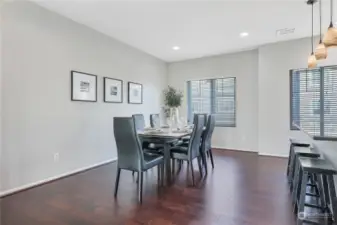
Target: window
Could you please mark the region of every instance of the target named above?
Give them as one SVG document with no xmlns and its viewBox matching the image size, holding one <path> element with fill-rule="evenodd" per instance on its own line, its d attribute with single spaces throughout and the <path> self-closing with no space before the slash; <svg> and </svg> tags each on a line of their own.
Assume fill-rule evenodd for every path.
<svg viewBox="0 0 337 225">
<path fill-rule="evenodd" d="M 337 66 L 327 66 L 329 67 L 324 67 L 312 69 L 308 69 L 290 70 L 290 81 L 291 89 L 290 87 L 291 107 L 291 129 L 296 129 L 293 123 L 301 127 L 305 131 L 317 139 L 322 139 L 337 138 Z"/>
<path fill-rule="evenodd" d="M 235 127 L 236 125 L 236 104 L 235 100 L 236 86 L 236 78 L 221 78 L 219 79 L 210 79 L 204 80 L 188 81 L 188 120 L 192 122 L 194 113 L 201 113 L 214 114 L 216 118 L 216 126 Z"/>
</svg>

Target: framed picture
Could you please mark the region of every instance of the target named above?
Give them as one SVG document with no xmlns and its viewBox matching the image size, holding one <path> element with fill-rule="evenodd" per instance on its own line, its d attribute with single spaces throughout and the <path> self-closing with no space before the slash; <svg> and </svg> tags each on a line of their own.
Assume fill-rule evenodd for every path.
<svg viewBox="0 0 337 225">
<path fill-rule="evenodd" d="M 104 78 L 104 102 L 113 103 L 122 103 L 123 101 L 123 81 L 121 80 L 105 77 Z"/>
<path fill-rule="evenodd" d="M 143 102 L 143 91 L 142 84 L 135 83 L 131 82 L 128 82 L 128 102 L 131 104 L 142 104 Z"/>
<path fill-rule="evenodd" d="M 77 101 L 96 102 L 97 100 L 97 76 L 95 75 L 85 73 L 76 71 L 71 71 L 71 100 L 73 101 Z"/>
</svg>

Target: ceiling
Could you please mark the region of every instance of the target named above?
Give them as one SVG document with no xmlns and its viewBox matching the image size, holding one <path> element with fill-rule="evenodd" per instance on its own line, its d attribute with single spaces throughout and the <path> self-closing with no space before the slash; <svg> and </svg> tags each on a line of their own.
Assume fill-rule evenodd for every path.
<svg viewBox="0 0 337 225">
<path fill-rule="evenodd" d="M 155 0 L 148 1 L 144 0 L 129 0 L 125 1 L 107 0 L 31 0 L 42 6 L 114 38 L 129 45 L 168 62 L 178 61 L 238 51 L 255 48 L 264 44 L 311 36 L 311 22 L 310 18 L 311 8 L 302 0 L 245 0 L 219 1 L 187 0 L 183 1 Z M 324 0 L 323 5 L 323 25 L 325 31 L 329 23 L 329 1 Z M 283 36 L 276 35 L 276 30 L 285 28 L 295 28 L 295 33 Z M 319 34 L 318 9 L 318 3 L 315 7 L 316 18 L 315 23 L 315 34 Z M 243 38 L 239 36 L 241 32 L 248 32 L 249 36 Z M 176 51 L 171 48 L 178 45 L 181 49 Z"/>
</svg>

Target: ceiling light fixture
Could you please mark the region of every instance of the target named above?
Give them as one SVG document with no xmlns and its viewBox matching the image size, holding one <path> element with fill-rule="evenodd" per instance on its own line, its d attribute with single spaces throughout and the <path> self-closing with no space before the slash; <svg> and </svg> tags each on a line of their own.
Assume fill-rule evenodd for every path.
<svg viewBox="0 0 337 225">
<path fill-rule="evenodd" d="M 244 32 L 240 33 L 241 38 L 242 37 L 245 37 L 249 35 L 249 33 L 245 32 Z"/>
<path fill-rule="evenodd" d="M 311 9 L 312 7 L 311 14 L 311 20 L 312 24 L 310 25 L 312 25 L 311 29 L 312 27 L 311 43 L 312 52 L 311 54 L 308 58 L 308 68 L 312 68 L 316 67 L 317 63 L 317 61 L 314 53 L 313 46 L 313 7 L 315 0 L 308 0 L 307 4 L 311 4 Z"/>
<path fill-rule="evenodd" d="M 320 39 L 319 43 L 316 48 L 315 52 L 315 56 L 317 60 L 326 59 L 327 57 L 327 50 L 325 46 L 322 42 L 322 11 L 322 0 L 319 0 L 319 8 L 320 24 Z"/>
<path fill-rule="evenodd" d="M 325 35 L 323 41 L 324 45 L 328 48 L 329 47 L 337 46 L 337 27 L 336 29 L 333 25 L 333 0 L 330 0 L 330 24 L 328 30 Z"/>
<path fill-rule="evenodd" d="M 176 51 L 181 49 L 180 48 L 179 46 L 175 46 L 171 48 L 174 50 Z"/>
</svg>

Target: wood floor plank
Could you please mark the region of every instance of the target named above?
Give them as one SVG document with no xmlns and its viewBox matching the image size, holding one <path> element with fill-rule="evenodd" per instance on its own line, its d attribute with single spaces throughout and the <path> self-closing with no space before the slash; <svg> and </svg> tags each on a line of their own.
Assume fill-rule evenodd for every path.
<svg viewBox="0 0 337 225">
<path fill-rule="evenodd" d="M 1 225 L 114 225 L 138 225 L 142 224 L 157 225 L 224 225 L 295 225 L 295 217 L 292 212 L 289 193 L 285 177 L 286 159 L 271 157 L 261 157 L 254 153 L 218 150 L 214 150 L 215 166 L 214 171 L 209 166 L 209 175 L 201 180 L 198 171 L 194 171 L 198 179 L 196 187 L 190 187 L 191 180 L 186 181 L 186 163 L 171 187 L 157 188 L 156 170 L 147 172 L 144 178 L 144 196 L 142 205 L 137 205 L 136 178 L 132 176 L 130 172 L 122 172 L 119 191 L 117 200 L 113 195 L 116 172 L 116 162 L 100 167 L 10 196 L 1 199 Z"/>
</svg>

